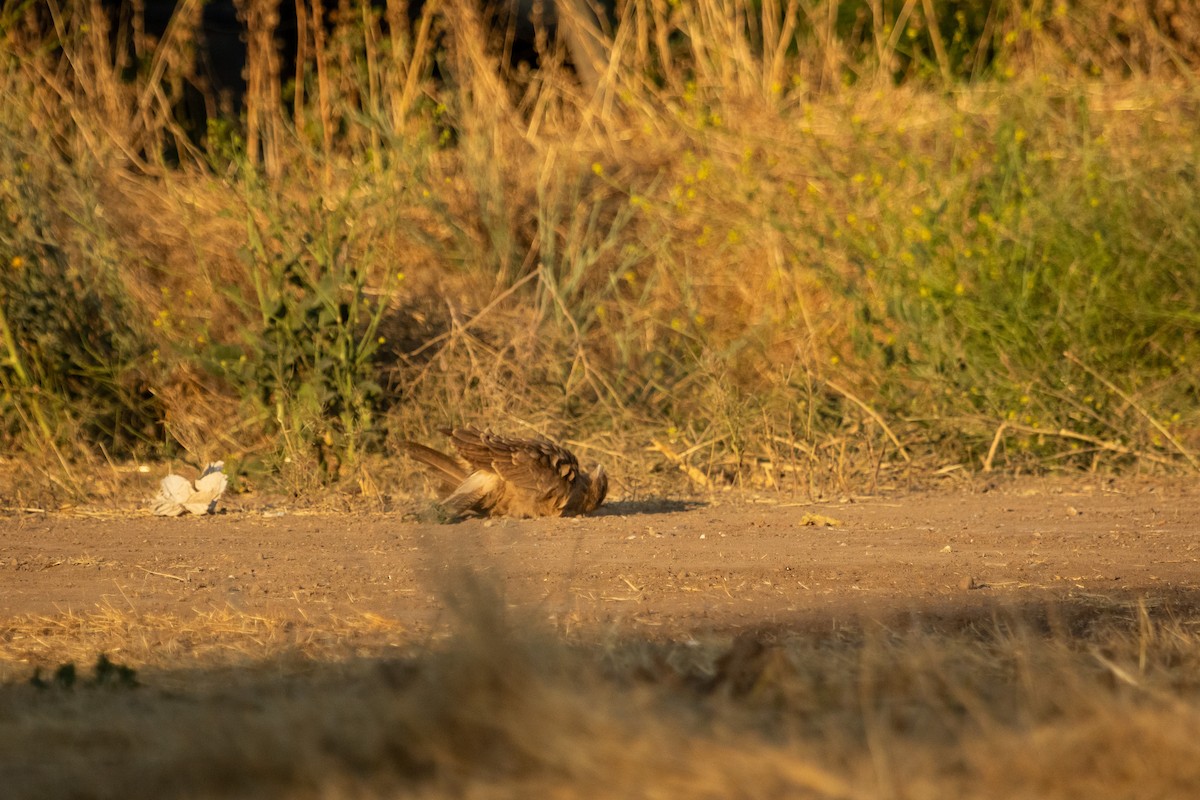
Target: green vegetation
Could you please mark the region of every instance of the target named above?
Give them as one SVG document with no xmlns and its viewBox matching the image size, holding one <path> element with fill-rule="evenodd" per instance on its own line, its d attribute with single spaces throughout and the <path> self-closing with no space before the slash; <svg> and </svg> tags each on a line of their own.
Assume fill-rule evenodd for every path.
<svg viewBox="0 0 1200 800">
<path fill-rule="evenodd" d="M 224 457 L 240 475 L 296 487 L 301 475 L 365 487 L 392 437 L 423 438 L 448 421 L 510 418 L 604 454 L 627 490 L 659 476 L 698 484 L 864 488 L 961 464 L 965 469 L 1200 468 L 1200 205 L 1197 201 L 1200 12 L 1147 4 L 629 1 L 605 43 L 610 66 L 585 88 L 549 46 L 541 71 L 510 69 L 478 20 L 456 2 L 414 27 L 381 24 L 389 12 L 359 14 L 328 32 L 306 31 L 309 58 L 282 90 L 269 42 L 270 7 L 251 2 L 249 93 L 240 125 L 213 121 L 202 140 L 176 119 L 190 62 L 184 24 L 155 45 L 133 34 L 131 55 L 111 52 L 105 19 L 76 3 L 38 30 L 26 4 L 6 3 L 0 22 L 0 446 L 35 465 L 27 492 L 95 496 L 76 465 L 102 458 Z"/>
</svg>

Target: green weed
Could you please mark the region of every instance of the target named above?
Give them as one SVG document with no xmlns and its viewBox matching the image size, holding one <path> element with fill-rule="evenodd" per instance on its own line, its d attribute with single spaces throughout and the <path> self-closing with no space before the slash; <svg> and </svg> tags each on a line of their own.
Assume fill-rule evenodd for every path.
<svg viewBox="0 0 1200 800">
<path fill-rule="evenodd" d="M 370 445 L 379 443 L 382 392 L 373 360 L 381 344 L 377 329 L 387 306 L 394 274 L 373 290 L 368 288 L 368 267 L 353 262 L 353 207 L 328 208 L 321 199 L 303 205 L 279 202 L 260 190 L 252 198 L 262 204 L 249 210 L 242 258 L 253 291 L 245 298 L 235 286 L 231 291 L 249 324 L 240 348 L 223 345 L 214 350 L 219 367 L 241 395 L 265 411 L 282 443 L 282 455 L 299 458 L 302 450 L 315 450 L 326 477 L 335 477 L 344 459 L 350 467 Z"/>
<path fill-rule="evenodd" d="M 99 450 L 120 457 L 153 449 L 159 441 L 162 410 L 149 390 L 157 354 L 128 296 L 111 247 L 81 248 L 65 227 L 86 228 L 93 235 L 104 236 L 104 223 L 65 195 L 87 189 L 81 181 L 58 187 L 54 166 L 46 162 L 45 154 L 24 150 L 12 128 L 0 127 L 0 278 L 0 357 L 0 436 L 8 445 L 58 453 L 61 468 L 77 448 Z"/>
</svg>

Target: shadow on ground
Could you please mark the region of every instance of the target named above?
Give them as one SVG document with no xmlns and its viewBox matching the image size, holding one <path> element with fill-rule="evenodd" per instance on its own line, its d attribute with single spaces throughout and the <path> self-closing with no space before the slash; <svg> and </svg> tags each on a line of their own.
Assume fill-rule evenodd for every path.
<svg viewBox="0 0 1200 800">
<path fill-rule="evenodd" d="M 591 516 L 625 516 L 667 514 L 688 511 L 708 506 L 707 502 L 691 500 L 658 499 L 631 501 L 617 501 L 606 503 L 594 512 Z"/>
</svg>

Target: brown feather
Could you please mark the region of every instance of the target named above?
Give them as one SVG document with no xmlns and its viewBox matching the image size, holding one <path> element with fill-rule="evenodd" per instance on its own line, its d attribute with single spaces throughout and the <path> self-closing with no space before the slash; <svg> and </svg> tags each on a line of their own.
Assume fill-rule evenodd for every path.
<svg viewBox="0 0 1200 800">
<path fill-rule="evenodd" d="M 600 466 L 590 474 L 583 474 L 574 453 L 544 438 L 522 439 L 500 435 L 471 426 L 457 429 L 443 429 L 462 460 L 456 459 L 427 447 L 409 442 L 401 443 L 413 457 L 456 482 L 443 504 L 456 515 L 465 514 L 528 517 L 585 514 L 595 510 L 604 500 L 607 490 L 607 475 Z"/>
<path fill-rule="evenodd" d="M 403 441 L 399 444 L 411 457 L 436 471 L 446 491 L 450 491 L 467 479 L 471 471 L 464 464 L 448 455 L 434 449 L 418 443 L 409 441 Z"/>
</svg>

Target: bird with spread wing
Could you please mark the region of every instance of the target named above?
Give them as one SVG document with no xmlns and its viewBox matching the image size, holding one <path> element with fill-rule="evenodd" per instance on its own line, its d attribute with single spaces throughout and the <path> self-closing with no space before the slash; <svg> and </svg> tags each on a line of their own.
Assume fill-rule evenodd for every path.
<svg viewBox="0 0 1200 800">
<path fill-rule="evenodd" d="M 551 516 L 571 516 L 591 513 L 605 500 L 609 477 L 600 465 L 585 474 L 573 452 L 544 438 L 514 438 L 467 426 L 440 431 L 450 437 L 458 458 L 414 442 L 406 441 L 400 444 L 414 459 L 433 469 L 448 492 L 439 505 L 452 519 L 473 516 L 507 516 L 525 518 Z"/>
</svg>

